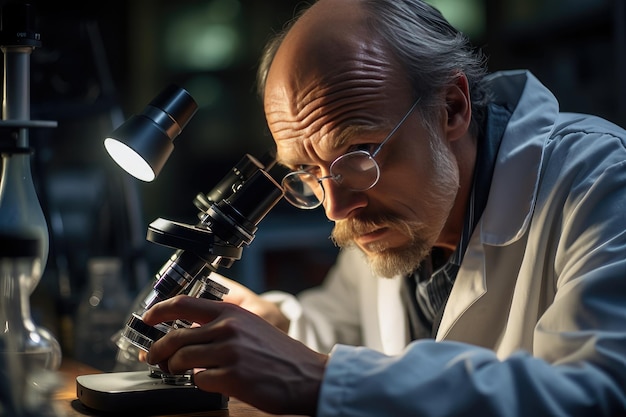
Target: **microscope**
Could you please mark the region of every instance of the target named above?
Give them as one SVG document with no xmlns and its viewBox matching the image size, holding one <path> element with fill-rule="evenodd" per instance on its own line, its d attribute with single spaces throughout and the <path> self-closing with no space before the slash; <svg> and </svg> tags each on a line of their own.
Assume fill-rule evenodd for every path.
<svg viewBox="0 0 626 417">
<path fill-rule="evenodd" d="M 241 257 L 244 246 L 250 245 L 255 236 L 258 224 L 280 200 L 284 194 L 279 182 L 288 171 L 276 163 L 271 152 L 258 159 L 247 153 L 208 194 L 197 194 L 194 204 L 198 211 L 199 223 L 192 225 L 158 218 L 149 225 L 147 235 L 149 241 L 172 248 L 174 252 L 157 273 L 149 286 L 140 293 L 139 302 L 124 326 L 118 344 L 121 349 L 139 349 L 147 352 L 152 344 L 172 329 L 192 326 L 189 322 L 182 320 L 150 326 L 141 321 L 143 313 L 160 301 L 182 294 L 219 301 L 229 290 L 211 277 L 220 268 L 228 268 Z M 116 372 L 77 376 L 77 397 L 83 405 L 94 410 L 109 413 L 165 414 L 227 409 L 228 398 L 220 394 L 202 391 L 194 385 L 192 371 L 179 375 L 168 375 L 157 368 L 146 365 L 147 371 Z"/>
</svg>

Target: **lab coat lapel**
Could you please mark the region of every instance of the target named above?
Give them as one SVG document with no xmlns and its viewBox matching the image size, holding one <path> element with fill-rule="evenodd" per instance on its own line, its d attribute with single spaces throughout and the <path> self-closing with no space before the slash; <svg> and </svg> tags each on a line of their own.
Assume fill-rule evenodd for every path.
<svg viewBox="0 0 626 417">
<path fill-rule="evenodd" d="M 484 261 L 481 246 L 476 247 L 470 244 L 469 248 L 465 255 L 462 266 L 458 273 L 452 290 L 446 305 L 438 331 L 436 339 L 440 340 L 448 337 L 452 328 L 462 316 L 486 291 L 486 272 L 484 268 Z M 472 332 L 472 329 L 461 329 L 462 333 L 464 331 Z M 472 239 L 476 239 L 476 234 Z"/>
</svg>

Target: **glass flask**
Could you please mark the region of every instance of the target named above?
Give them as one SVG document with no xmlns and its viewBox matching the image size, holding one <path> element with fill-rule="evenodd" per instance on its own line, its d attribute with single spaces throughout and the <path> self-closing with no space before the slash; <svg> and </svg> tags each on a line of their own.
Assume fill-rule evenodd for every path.
<svg viewBox="0 0 626 417">
<path fill-rule="evenodd" d="M 38 198 L 32 176 L 30 161 L 31 156 L 28 147 L 18 145 L 18 147 L 7 149 L 1 146 L 2 154 L 0 176 L 0 233 L 15 236 L 28 236 L 38 240 L 37 262 L 33 262 L 33 268 L 26 278 L 25 288 L 28 294 L 32 293 L 39 283 L 48 258 L 49 246 L 49 233 L 45 217 Z"/>
<path fill-rule="evenodd" d="M 49 331 L 35 324 L 31 317 L 29 288 L 34 274 L 38 274 L 41 268 L 40 249 L 40 240 L 36 238 L 25 238 L 0 232 L 0 331 L 3 336 L 4 343 L 2 347 L 4 353 L 10 353 L 15 357 L 19 357 L 22 367 L 22 371 L 26 374 L 40 370 L 58 370 L 62 357 L 59 343 Z"/>
</svg>

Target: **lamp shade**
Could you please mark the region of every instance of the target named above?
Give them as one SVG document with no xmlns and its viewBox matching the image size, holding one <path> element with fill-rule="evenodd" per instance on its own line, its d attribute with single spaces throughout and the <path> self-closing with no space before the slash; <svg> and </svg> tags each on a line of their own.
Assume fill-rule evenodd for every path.
<svg viewBox="0 0 626 417">
<path fill-rule="evenodd" d="M 197 104 L 187 91 L 175 85 L 170 85 L 149 103 L 141 114 L 132 116 L 109 135 L 104 142 L 105 148 L 114 161 L 130 174 L 143 181 L 152 181 L 160 172 L 174 149 L 174 140 L 182 131 L 197 110 Z"/>
</svg>

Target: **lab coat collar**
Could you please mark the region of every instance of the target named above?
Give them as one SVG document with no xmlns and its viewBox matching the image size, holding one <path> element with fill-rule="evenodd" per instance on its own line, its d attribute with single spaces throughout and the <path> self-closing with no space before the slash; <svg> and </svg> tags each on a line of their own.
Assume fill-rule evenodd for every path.
<svg viewBox="0 0 626 417">
<path fill-rule="evenodd" d="M 545 145 L 555 126 L 559 110 L 558 102 L 551 92 L 539 82 L 535 76 L 528 71 L 507 71 L 493 74 L 489 77 L 495 96 L 496 101 L 508 107 L 512 114 L 503 136 L 494 171 L 488 201 L 479 224 L 481 240 L 483 244 L 500 246 L 510 244 L 519 239 L 529 225 L 537 192 L 543 154 Z"/>
</svg>

